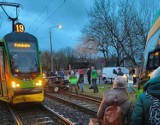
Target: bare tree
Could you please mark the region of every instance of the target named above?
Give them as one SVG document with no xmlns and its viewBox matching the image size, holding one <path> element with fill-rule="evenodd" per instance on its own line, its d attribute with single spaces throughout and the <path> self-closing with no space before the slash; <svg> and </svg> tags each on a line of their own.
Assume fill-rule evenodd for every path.
<svg viewBox="0 0 160 125">
<path fill-rule="evenodd" d="M 65 47 L 67 48 L 63 48 L 56 52 L 53 52 L 53 56 L 54 70 L 57 71 L 55 70 L 59 71 L 59 70 L 68 68 L 68 65 L 77 60 L 77 57 L 76 52 L 73 48 L 69 47 Z M 46 71 L 52 71 L 50 70 L 51 68 L 51 55 L 50 51 L 49 51 L 45 50 L 47 51 L 42 51 L 41 54 L 42 62 L 43 70 Z"/>
<path fill-rule="evenodd" d="M 105 23 L 108 16 L 108 14 L 104 3 L 106 2 L 103 0 L 98 1 L 100 2 L 96 1 L 95 2 L 95 6 L 91 9 L 89 13 L 88 13 L 90 21 L 90 24 L 86 26 L 85 27 L 82 31 L 83 34 L 82 37 L 85 41 L 84 45 L 85 44 L 88 45 L 89 43 L 89 49 L 92 53 L 93 50 L 97 50 L 101 52 L 105 58 L 106 65 L 108 64 L 107 61 L 108 63 L 109 54 L 108 50 L 109 46 L 108 43 L 109 41 L 107 35 L 107 31 Z"/>
<path fill-rule="evenodd" d="M 77 60 L 76 51 L 72 48 L 70 47 L 66 47 L 59 50 L 59 51 L 55 53 L 54 58 L 55 60 L 54 64 L 56 65 L 57 70 L 68 68 L 68 65 L 72 63 L 76 60 Z"/>
<path fill-rule="evenodd" d="M 132 63 L 133 65 L 137 65 L 137 59 L 140 59 L 142 56 L 142 54 L 149 29 L 151 21 L 149 17 L 153 14 L 152 10 L 147 11 L 146 9 L 142 10 L 144 4 L 148 7 L 146 7 L 148 10 L 150 5 L 145 1 L 142 5 L 138 2 L 140 1 L 118 0 L 111 1 L 107 0 L 95 0 L 95 2 L 93 6 L 90 10 L 88 14 L 90 21 L 89 25 L 85 26 L 85 27 L 82 31 L 82 37 L 83 41 L 85 38 L 85 44 L 90 42 L 90 46 L 92 46 L 97 45 L 92 49 L 96 49 L 101 52 L 106 60 L 106 63 L 108 63 L 110 59 L 115 60 L 117 66 L 122 64 L 124 59 L 129 59 Z"/>
<path fill-rule="evenodd" d="M 42 67 L 43 71 L 50 71 L 51 69 L 51 56 L 50 52 L 46 50 L 47 51 L 42 51 L 41 53 Z"/>
</svg>

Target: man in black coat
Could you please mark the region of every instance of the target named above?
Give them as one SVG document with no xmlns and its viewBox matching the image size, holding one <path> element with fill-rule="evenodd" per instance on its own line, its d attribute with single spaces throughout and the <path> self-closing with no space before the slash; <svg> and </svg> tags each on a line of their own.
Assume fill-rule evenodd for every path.
<svg viewBox="0 0 160 125">
<path fill-rule="evenodd" d="M 91 70 L 92 69 L 88 68 L 87 75 L 88 83 L 91 84 Z"/>
</svg>

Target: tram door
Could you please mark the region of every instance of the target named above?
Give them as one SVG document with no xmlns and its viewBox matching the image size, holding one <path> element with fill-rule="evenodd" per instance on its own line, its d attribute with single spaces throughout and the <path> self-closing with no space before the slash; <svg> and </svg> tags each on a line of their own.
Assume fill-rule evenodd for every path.
<svg viewBox="0 0 160 125">
<path fill-rule="evenodd" d="M 4 47 L 0 46 L 0 96 L 8 97 L 7 96 L 7 88 L 5 76 L 5 63 L 4 58 L 5 54 L 4 53 L 3 48 Z"/>
</svg>

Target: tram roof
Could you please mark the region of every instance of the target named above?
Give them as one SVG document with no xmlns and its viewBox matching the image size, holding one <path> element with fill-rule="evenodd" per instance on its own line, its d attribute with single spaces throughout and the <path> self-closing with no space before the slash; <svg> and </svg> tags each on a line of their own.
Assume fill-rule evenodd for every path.
<svg viewBox="0 0 160 125">
<path fill-rule="evenodd" d="M 159 10 L 156 15 L 154 21 L 153 19 L 152 27 L 160 15 L 160 10 Z"/>
<path fill-rule="evenodd" d="M 33 41 L 37 40 L 37 38 L 31 34 L 27 33 L 21 33 L 14 32 L 10 33 L 6 35 L 5 34 L 5 38 L 4 36 L 5 40 L 10 41 L 16 41 L 17 39 L 20 40 L 24 40 L 22 41 L 26 40 Z"/>
<path fill-rule="evenodd" d="M 152 25 L 152 27 L 149 32 L 147 39 L 147 42 L 153 34 L 160 28 L 160 11 L 159 9 L 158 13 L 157 13 Z"/>
</svg>

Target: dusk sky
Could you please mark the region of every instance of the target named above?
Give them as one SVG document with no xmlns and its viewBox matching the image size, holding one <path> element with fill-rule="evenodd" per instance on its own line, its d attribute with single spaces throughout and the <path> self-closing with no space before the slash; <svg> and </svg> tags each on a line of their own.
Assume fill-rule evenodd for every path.
<svg viewBox="0 0 160 125">
<path fill-rule="evenodd" d="M 53 50 L 56 51 L 62 48 L 70 46 L 70 47 L 74 47 L 79 41 L 79 37 L 81 36 L 81 31 L 83 28 L 88 22 L 87 10 L 89 10 L 92 5 L 94 1 L 95 0 L 1 0 L 1 2 L 9 2 L 18 3 L 22 5 L 22 6 L 19 10 L 19 22 L 23 23 L 25 26 L 25 31 L 30 33 L 34 35 L 38 38 L 39 42 L 40 49 L 43 50 L 50 50 L 49 28 L 52 27 L 51 29 L 52 33 L 52 40 Z M 0 39 L 6 34 L 10 32 L 11 32 L 11 21 L 9 21 L 7 17 L 4 13 L 0 7 Z M 11 17 L 15 17 L 15 9 L 11 7 L 4 7 L 7 12 Z M 56 26 L 59 24 L 63 25 L 62 26 L 62 29 L 59 30 Z"/>
</svg>

